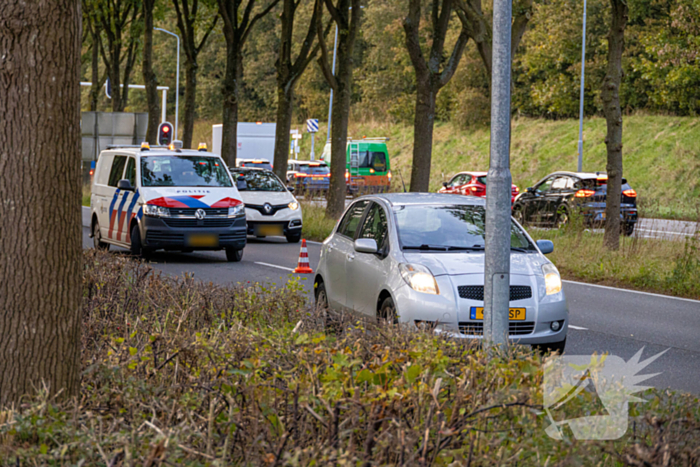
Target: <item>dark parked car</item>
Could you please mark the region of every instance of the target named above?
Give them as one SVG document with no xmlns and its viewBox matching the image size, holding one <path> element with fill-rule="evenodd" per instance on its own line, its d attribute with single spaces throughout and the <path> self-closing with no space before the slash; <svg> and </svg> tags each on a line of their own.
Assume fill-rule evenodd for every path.
<svg viewBox="0 0 700 467">
<path fill-rule="evenodd" d="M 556 172 L 549 175 L 516 197 L 513 206 L 513 216 L 520 223 L 541 225 L 562 226 L 568 222 L 572 213 L 577 212 L 584 216 L 584 220 L 587 225 L 602 225 L 605 219 L 607 183 L 607 175 L 603 173 Z M 628 236 L 632 234 L 637 220 L 636 193 L 623 177 L 621 191 L 621 231 Z"/>
</svg>

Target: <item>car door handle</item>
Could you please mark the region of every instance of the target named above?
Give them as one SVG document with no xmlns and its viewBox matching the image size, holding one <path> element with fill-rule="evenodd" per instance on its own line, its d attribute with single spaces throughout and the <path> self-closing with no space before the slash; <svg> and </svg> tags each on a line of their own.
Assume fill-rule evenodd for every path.
<svg viewBox="0 0 700 467">
<path fill-rule="evenodd" d="M 348 261 L 350 261 L 354 260 L 355 256 L 354 254 L 348 254 L 347 257 Z"/>
</svg>

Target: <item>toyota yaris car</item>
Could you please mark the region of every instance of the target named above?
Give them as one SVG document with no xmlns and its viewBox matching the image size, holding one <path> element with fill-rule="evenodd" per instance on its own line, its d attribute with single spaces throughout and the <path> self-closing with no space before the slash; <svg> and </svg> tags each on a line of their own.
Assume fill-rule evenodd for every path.
<svg viewBox="0 0 700 467">
<path fill-rule="evenodd" d="M 317 306 L 349 311 L 414 325 L 428 325 L 458 338 L 479 339 L 483 337 L 485 201 L 481 198 L 439 194 L 396 193 L 361 197 L 349 206 L 329 237 L 323 243 L 320 260 L 314 283 Z M 552 242 L 545 240 L 534 242 L 518 223 L 511 220 L 511 248 L 509 336 L 512 342 L 542 346 L 563 352 L 568 328 L 568 310 L 558 269 L 543 255 L 553 250 Z"/>
</svg>

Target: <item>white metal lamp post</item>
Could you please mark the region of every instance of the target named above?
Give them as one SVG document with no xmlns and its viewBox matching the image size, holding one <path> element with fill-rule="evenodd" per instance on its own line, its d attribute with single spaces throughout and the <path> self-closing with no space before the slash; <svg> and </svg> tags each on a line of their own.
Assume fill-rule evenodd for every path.
<svg viewBox="0 0 700 467">
<path fill-rule="evenodd" d="M 180 57 L 180 37 L 176 34 L 161 28 L 154 28 L 154 29 L 168 34 L 177 38 L 177 58 L 176 81 L 176 104 L 175 127 L 175 134 L 174 138 L 177 139 L 178 137 L 178 118 L 179 96 L 179 79 Z"/>
<path fill-rule="evenodd" d="M 584 81 L 585 61 L 586 39 L 586 8 L 587 10 L 586 0 L 584 0 L 583 19 L 583 27 L 582 50 L 581 69 L 580 102 L 580 116 L 579 129 L 578 152 L 578 172 L 582 172 L 583 154 L 583 141 L 582 137 L 583 127 L 584 103 Z"/>
</svg>

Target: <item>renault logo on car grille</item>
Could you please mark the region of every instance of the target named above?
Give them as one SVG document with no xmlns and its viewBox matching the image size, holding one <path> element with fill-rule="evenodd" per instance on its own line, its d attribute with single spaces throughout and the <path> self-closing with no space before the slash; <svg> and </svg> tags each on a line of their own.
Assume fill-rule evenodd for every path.
<svg viewBox="0 0 700 467">
<path fill-rule="evenodd" d="M 272 210 L 272 206 L 268 203 L 265 203 L 263 207 L 264 210 L 266 214 L 270 214 Z"/>
<path fill-rule="evenodd" d="M 206 211 L 205 210 L 200 208 L 195 211 L 195 216 L 198 220 L 202 220 L 204 219 L 206 215 Z"/>
</svg>

